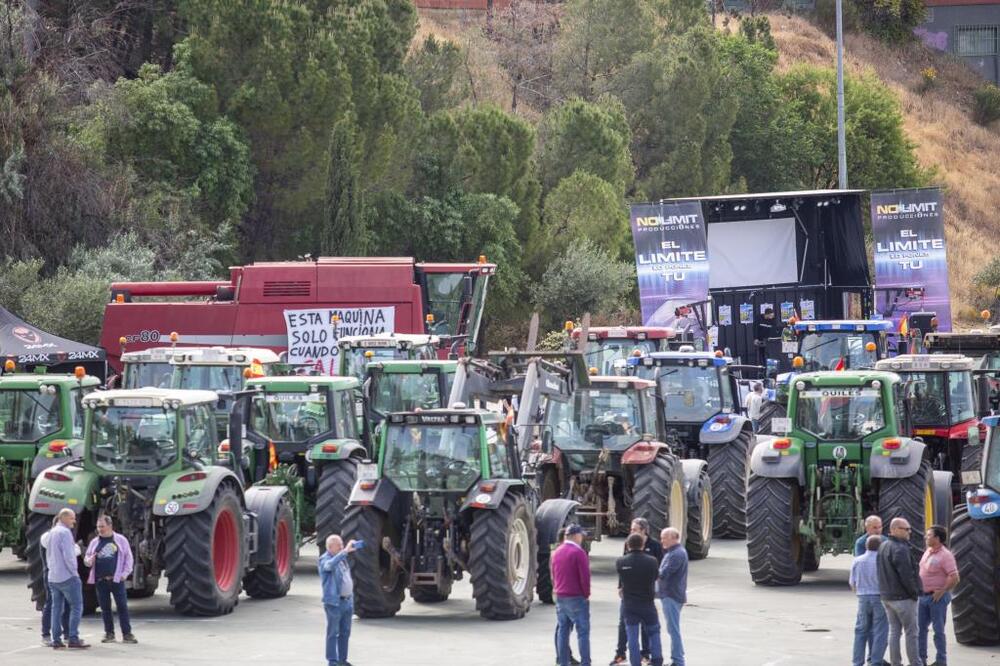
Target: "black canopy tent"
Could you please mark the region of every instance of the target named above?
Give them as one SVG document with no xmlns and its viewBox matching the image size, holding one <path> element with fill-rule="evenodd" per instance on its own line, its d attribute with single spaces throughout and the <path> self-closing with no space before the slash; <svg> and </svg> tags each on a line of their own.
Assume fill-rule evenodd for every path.
<svg viewBox="0 0 1000 666">
<path fill-rule="evenodd" d="M 801 318 L 801 301 L 813 301 L 815 319 L 868 318 L 872 307 L 872 290 L 864 235 L 862 207 L 864 190 L 818 190 L 810 191 L 730 195 L 697 198 L 675 199 L 669 201 L 694 201 L 700 203 L 711 245 L 713 224 L 737 222 L 747 223 L 742 233 L 754 234 L 754 225 L 782 219 L 790 220 L 787 226 L 789 235 L 794 225 L 794 279 L 780 282 L 758 283 L 748 275 L 778 259 L 769 253 L 740 255 L 740 262 L 748 262 L 742 282 L 721 287 L 710 283 L 712 321 L 719 328 L 717 345 L 748 362 L 755 362 L 756 352 L 753 343 L 754 324 L 740 323 L 740 304 L 752 304 L 754 322 L 759 321 L 761 304 L 773 304 L 776 320 L 781 318 L 780 303 L 791 303 Z M 729 306 L 732 324 L 719 325 L 719 306 Z M 711 247 L 708 262 L 713 263 Z"/>
<path fill-rule="evenodd" d="M 14 361 L 19 370 L 32 371 L 35 367 L 43 366 L 47 368 L 47 372 L 58 373 L 72 373 L 76 366 L 83 366 L 89 375 L 95 376 L 103 380 L 106 373 L 106 355 L 103 349 L 59 337 L 32 326 L 4 308 L 0 307 L 0 359 Z"/>
</svg>

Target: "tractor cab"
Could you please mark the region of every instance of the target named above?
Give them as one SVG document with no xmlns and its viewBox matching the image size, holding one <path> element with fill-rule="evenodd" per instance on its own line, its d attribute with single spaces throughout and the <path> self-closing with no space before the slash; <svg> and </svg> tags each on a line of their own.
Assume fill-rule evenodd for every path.
<svg viewBox="0 0 1000 666">
<path fill-rule="evenodd" d="M 678 426 L 688 426 L 707 427 L 721 415 L 739 413 L 737 379 L 729 370 L 731 359 L 708 352 L 681 351 L 657 353 L 644 357 L 631 359 L 632 370 L 636 376 L 656 381 L 663 404 L 663 412 L 667 427 Z"/>
<path fill-rule="evenodd" d="M 586 343 L 583 347 L 584 356 L 589 366 L 596 367 L 601 375 L 613 375 L 624 374 L 623 365 L 629 357 L 648 354 L 659 351 L 665 351 L 676 348 L 676 342 L 681 339 L 673 329 L 662 327 L 590 327 L 586 332 Z M 584 332 L 580 328 L 571 332 L 577 348 L 581 348 L 580 339 Z"/>
<path fill-rule="evenodd" d="M 929 354 L 959 354 L 972 358 L 975 362 L 975 369 L 990 371 L 991 375 L 1000 376 L 1000 327 L 994 326 L 987 331 L 975 330 L 965 333 L 928 333 L 924 339 L 924 344 Z"/>
<path fill-rule="evenodd" d="M 134 352 L 125 352 L 121 353 L 122 371 L 120 388 L 127 389 L 133 389 L 146 387 L 167 388 L 172 388 L 174 367 L 170 362 L 176 353 L 184 353 L 184 350 L 173 347 L 156 347 Z"/>
<path fill-rule="evenodd" d="M 592 464 L 603 450 L 626 451 L 640 442 L 656 439 L 657 429 L 655 391 L 655 382 L 632 377 L 591 376 L 589 385 L 574 392 L 571 399 L 564 401 L 550 401 L 545 417 L 544 437 L 549 438 L 551 445 L 569 457 L 571 464 Z"/>
<path fill-rule="evenodd" d="M 892 328 L 892 323 L 888 321 L 845 320 L 841 321 L 797 321 L 792 327 L 795 338 L 796 354 L 783 354 L 788 365 L 795 356 L 802 357 L 802 366 L 795 369 L 808 372 L 873 368 L 878 360 L 887 357 L 887 337 Z"/>
<path fill-rule="evenodd" d="M 438 358 L 438 350 L 441 345 L 441 337 L 432 335 L 397 334 L 393 333 L 376 336 L 346 336 L 339 339 L 338 346 L 340 351 L 338 374 L 345 376 L 354 376 L 360 381 L 364 381 L 366 368 L 369 363 L 380 361 L 399 360 L 429 360 Z"/>
<path fill-rule="evenodd" d="M 436 360 L 398 360 L 380 361 L 368 364 L 364 386 L 365 404 L 365 418 L 370 432 L 374 432 L 376 427 L 383 422 L 387 414 L 394 412 L 410 412 L 420 409 L 436 409 L 446 407 L 453 386 L 458 361 Z"/>
</svg>

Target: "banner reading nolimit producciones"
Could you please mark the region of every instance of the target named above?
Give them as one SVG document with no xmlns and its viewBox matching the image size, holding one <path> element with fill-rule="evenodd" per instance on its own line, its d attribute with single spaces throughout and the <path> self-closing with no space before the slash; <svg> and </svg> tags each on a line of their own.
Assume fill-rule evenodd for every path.
<svg viewBox="0 0 1000 666">
<path fill-rule="evenodd" d="M 678 307 L 708 299 L 709 268 L 705 227 L 700 204 L 696 202 L 637 204 L 631 206 L 631 224 L 636 253 L 637 273 L 643 322 L 648 326 L 669 326 L 674 324 Z"/>
<path fill-rule="evenodd" d="M 884 319 L 891 319 L 899 331 L 900 320 L 910 313 L 920 311 L 937 313 L 938 330 L 951 331 L 951 314 L 941 192 L 939 188 L 927 188 L 875 192 L 871 196 L 871 217 L 875 245 L 874 256 L 876 280 L 876 309 Z"/>
</svg>

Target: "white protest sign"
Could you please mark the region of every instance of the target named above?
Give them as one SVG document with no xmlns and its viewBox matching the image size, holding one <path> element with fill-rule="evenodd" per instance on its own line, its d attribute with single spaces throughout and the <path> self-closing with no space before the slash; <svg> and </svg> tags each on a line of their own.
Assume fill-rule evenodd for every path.
<svg viewBox="0 0 1000 666">
<path fill-rule="evenodd" d="M 311 365 L 322 374 L 332 375 L 337 373 L 337 360 L 340 352 L 337 342 L 340 337 L 363 335 L 373 336 L 395 332 L 395 307 L 340 308 L 325 308 L 284 311 L 287 335 L 288 363 L 295 365 Z M 333 324 L 335 314 L 339 319 L 335 328 Z"/>
</svg>

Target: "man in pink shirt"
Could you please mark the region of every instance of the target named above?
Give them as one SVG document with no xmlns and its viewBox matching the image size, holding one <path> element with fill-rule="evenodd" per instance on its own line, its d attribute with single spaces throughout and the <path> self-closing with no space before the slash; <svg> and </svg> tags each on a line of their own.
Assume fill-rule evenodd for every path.
<svg viewBox="0 0 1000 666">
<path fill-rule="evenodd" d="M 929 666 L 947 666 L 945 625 L 947 614 L 947 609 L 951 599 L 951 591 L 960 580 L 956 561 L 952 553 L 944 544 L 947 539 L 947 533 L 944 527 L 934 525 L 929 528 L 925 534 L 926 549 L 920 561 L 919 570 L 922 592 L 919 598 L 918 623 L 919 629 L 919 654 L 923 664 L 928 664 L 928 627 L 933 626 L 936 661 Z"/>
<path fill-rule="evenodd" d="M 582 526 L 573 524 L 567 528 L 565 541 L 553 554 L 551 559 L 554 593 L 556 597 L 558 662 L 560 666 L 569 666 L 570 651 L 569 640 L 570 633 L 575 626 L 577 633 L 581 666 L 591 666 L 589 633 L 590 625 L 589 613 L 590 575 L 589 558 L 582 546 L 586 533 Z"/>
</svg>

